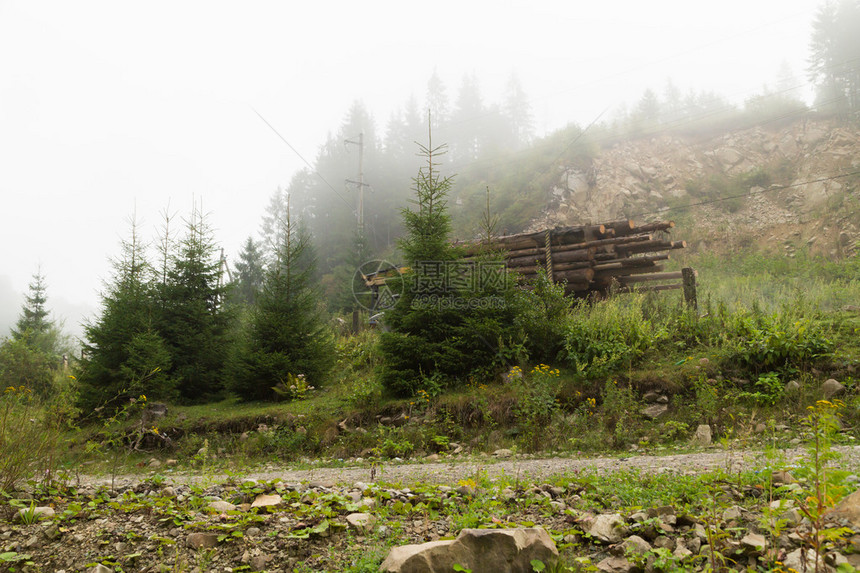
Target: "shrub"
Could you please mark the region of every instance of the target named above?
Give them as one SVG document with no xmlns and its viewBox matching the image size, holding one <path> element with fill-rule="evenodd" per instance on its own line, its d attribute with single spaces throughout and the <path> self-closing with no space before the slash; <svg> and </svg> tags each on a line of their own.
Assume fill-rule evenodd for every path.
<svg viewBox="0 0 860 573">
<path fill-rule="evenodd" d="M 564 343 L 564 356 L 568 362 L 584 375 L 589 378 L 604 376 L 622 367 L 630 367 L 646 351 L 666 336 L 665 331 L 654 326 L 651 321 L 645 318 L 642 305 L 643 297 L 636 295 L 632 295 L 621 298 L 616 298 L 597 304 L 590 304 L 586 301 L 578 301 L 573 307 Z"/>
<path fill-rule="evenodd" d="M 6 387 L 0 397 L 0 492 L 8 492 L 14 489 L 18 482 L 32 475 L 40 476 L 50 480 L 54 469 L 54 459 L 58 437 L 57 432 L 48 428 L 43 422 L 33 394 L 26 386 Z"/>
</svg>

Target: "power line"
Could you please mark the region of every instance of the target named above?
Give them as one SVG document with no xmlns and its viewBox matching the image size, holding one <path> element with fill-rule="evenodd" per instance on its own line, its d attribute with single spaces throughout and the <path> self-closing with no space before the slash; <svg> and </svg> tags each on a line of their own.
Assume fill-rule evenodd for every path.
<svg viewBox="0 0 860 573">
<path fill-rule="evenodd" d="M 705 201 L 674 207 L 667 207 L 653 211 L 641 212 L 633 215 L 629 218 L 636 218 L 649 215 L 688 209 L 700 206 L 714 204 L 733 199 L 741 198 L 773 192 L 816 183 L 829 181 L 848 177 L 856 175 L 860 175 L 860 170 L 850 172 L 786 185 L 773 185 L 768 188 L 753 192 L 752 191 Z"/>
<path fill-rule="evenodd" d="M 291 149 L 308 167 L 311 171 L 313 173 L 322 181 L 353 211 L 353 206 L 316 170 L 314 166 L 303 157 L 281 134 L 278 130 L 259 113 L 256 109 L 251 106 L 252 111 Z"/>
</svg>

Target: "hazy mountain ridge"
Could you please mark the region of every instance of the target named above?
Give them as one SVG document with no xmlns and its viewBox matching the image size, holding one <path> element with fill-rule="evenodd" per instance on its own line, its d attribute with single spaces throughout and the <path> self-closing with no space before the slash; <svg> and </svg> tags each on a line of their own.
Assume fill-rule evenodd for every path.
<svg viewBox="0 0 860 573">
<path fill-rule="evenodd" d="M 602 145 L 587 169 L 568 169 L 563 172 L 543 213 L 531 224 L 530 229 L 613 220 L 628 217 L 635 220 L 670 219 L 678 221 L 678 237 L 689 239 L 691 248 L 729 249 L 754 243 L 770 250 L 781 248 L 790 254 L 799 244 L 808 244 L 813 251 L 835 259 L 857 253 L 860 236 L 860 146 L 860 129 L 830 120 L 806 119 L 788 123 L 729 131 L 711 137 L 665 134 Z"/>
</svg>

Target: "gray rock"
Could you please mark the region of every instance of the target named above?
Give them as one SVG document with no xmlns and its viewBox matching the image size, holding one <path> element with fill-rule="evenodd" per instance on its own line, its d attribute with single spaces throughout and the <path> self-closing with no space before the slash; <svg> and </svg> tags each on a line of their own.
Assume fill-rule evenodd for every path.
<svg viewBox="0 0 860 573">
<path fill-rule="evenodd" d="M 220 513 L 230 511 L 234 511 L 238 508 L 233 504 L 225 501 L 219 500 L 218 501 L 214 501 L 208 504 L 207 509 L 209 509 Z"/>
<path fill-rule="evenodd" d="M 553 541 L 543 528 L 521 528 L 521 529 L 485 530 L 466 529 L 454 540 L 437 541 L 416 545 L 410 545 L 393 548 L 380 567 L 381 571 L 392 573 L 422 572 L 427 573 L 450 573 L 455 563 L 476 573 L 529 573 L 533 571 L 530 561 L 538 559 L 550 568 L 558 562 L 558 552 Z"/>
<path fill-rule="evenodd" d="M 725 510 L 722 515 L 723 520 L 727 522 L 740 519 L 742 512 L 741 508 L 737 506 L 733 506 Z"/>
<path fill-rule="evenodd" d="M 367 513 L 353 513 L 346 516 L 346 520 L 350 528 L 357 532 L 364 534 L 370 533 L 372 531 L 373 527 L 377 521 L 376 517 Z"/>
<path fill-rule="evenodd" d="M 763 535 L 754 533 L 749 533 L 740 540 L 742 550 L 748 554 L 760 554 L 764 552 L 767 547 L 767 540 Z"/>
<path fill-rule="evenodd" d="M 711 445 L 712 441 L 712 436 L 711 429 L 709 425 L 702 424 L 697 427 L 696 432 L 692 440 L 693 443 L 700 446 L 706 446 Z"/>
<path fill-rule="evenodd" d="M 783 561 L 783 567 L 787 570 L 793 569 L 796 571 L 811 571 L 816 569 L 816 557 L 817 559 L 820 571 L 825 569 L 824 557 L 818 556 L 813 549 L 807 549 L 805 553 L 799 548 L 786 555 Z"/>
<path fill-rule="evenodd" d="M 795 394 L 800 392 L 801 388 L 800 383 L 796 380 L 791 380 L 784 386 L 784 392 L 789 395 Z"/>
<path fill-rule="evenodd" d="M 621 550 L 621 555 L 643 555 L 648 553 L 651 549 L 651 545 L 645 540 L 637 535 L 631 535 L 619 546 Z"/>
<path fill-rule="evenodd" d="M 626 558 L 617 556 L 610 556 L 599 562 L 596 566 L 598 571 L 609 573 L 630 573 L 639 569 L 636 565 L 627 560 Z"/>
<path fill-rule="evenodd" d="M 602 514 L 582 524 L 585 532 L 593 538 L 602 542 L 611 544 L 620 542 L 623 538 L 627 531 L 624 519 L 618 514 Z"/>
<path fill-rule="evenodd" d="M 836 380 L 831 378 L 827 380 L 822 384 L 820 389 L 823 397 L 828 400 L 841 395 L 845 392 L 846 388 Z"/>
<path fill-rule="evenodd" d="M 96 564 L 90 571 L 90 573 L 114 573 L 112 569 L 102 564 Z"/>
<path fill-rule="evenodd" d="M 492 453 L 496 457 L 503 458 L 507 458 L 512 456 L 513 452 L 509 449 L 498 449 Z"/>
<path fill-rule="evenodd" d="M 644 417 L 651 420 L 655 420 L 664 414 L 668 411 L 668 404 L 658 404 L 653 404 L 644 408 L 641 412 Z"/>
<path fill-rule="evenodd" d="M 256 497 L 254 501 L 251 505 L 251 507 L 260 507 L 275 506 L 279 505 L 282 501 L 281 495 L 275 494 L 269 495 L 265 494 L 261 494 Z"/>
<path fill-rule="evenodd" d="M 824 515 L 825 519 L 829 521 L 836 521 L 849 526 L 856 530 L 860 529 L 860 490 L 856 490 L 844 498 L 833 508 Z"/>
<path fill-rule="evenodd" d="M 16 520 L 23 523 L 24 516 L 30 514 L 31 511 L 36 520 L 51 518 L 55 515 L 55 511 L 53 508 L 46 506 L 39 506 L 32 509 L 26 508 L 19 509 L 16 515 Z"/>
<path fill-rule="evenodd" d="M 194 549 L 209 548 L 216 547 L 218 543 L 218 534 L 214 533 L 204 533 L 196 532 L 188 535 L 186 539 L 186 544 L 190 547 Z"/>
</svg>

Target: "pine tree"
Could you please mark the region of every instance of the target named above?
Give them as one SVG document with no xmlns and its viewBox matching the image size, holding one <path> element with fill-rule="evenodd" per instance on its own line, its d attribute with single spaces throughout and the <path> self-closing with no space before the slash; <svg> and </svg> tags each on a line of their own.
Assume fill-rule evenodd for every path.
<svg viewBox="0 0 860 573">
<path fill-rule="evenodd" d="M 50 313 L 46 306 L 47 299 L 45 278 L 40 269 L 33 275 L 33 279 L 29 286 L 29 293 L 27 294 L 15 327 L 11 331 L 12 339 L 16 341 L 22 341 L 29 347 L 42 353 L 50 360 L 54 360 L 58 358 L 61 351 L 60 347 L 60 331 L 55 321 L 50 318 Z"/>
<path fill-rule="evenodd" d="M 155 307 L 155 294 L 152 280 L 153 270 L 146 256 L 146 246 L 139 237 L 137 221 L 131 218 L 131 237 L 121 243 L 121 254 L 113 263 L 113 277 L 102 294 L 102 308 L 99 317 L 85 326 L 85 339 L 78 377 L 80 393 L 78 403 L 84 412 L 100 412 L 107 415 L 117 406 L 143 393 L 154 399 L 168 399 L 173 396 L 174 386 L 168 372 L 171 366 L 171 358 L 164 342 L 155 330 L 153 318 Z"/>
<path fill-rule="evenodd" d="M 249 235 L 239 254 L 239 260 L 234 264 L 236 271 L 234 294 L 236 300 L 245 305 L 253 305 L 262 287 L 264 276 L 264 263 L 262 250 L 257 242 Z"/>
<path fill-rule="evenodd" d="M 432 147 L 432 139 L 427 146 L 421 146 L 421 154 L 427 161 L 414 180 L 415 209 L 406 209 L 402 212 L 406 235 L 400 240 L 400 248 L 410 269 L 400 285 L 392 284 L 392 289 L 403 291 L 393 309 L 385 313 L 385 324 L 391 329 L 380 336 L 380 349 L 383 357 L 380 378 L 384 386 L 395 395 L 408 396 L 419 390 L 438 392 L 445 385 L 461 384 L 469 375 L 488 376 L 499 359 L 501 341 L 510 342 L 517 338 L 513 328 L 516 308 L 513 286 L 504 272 L 503 263 L 491 256 L 482 257 L 476 264 L 459 260 L 457 251 L 449 243 L 451 223 L 447 210 L 447 197 L 452 185 L 451 177 L 442 177 L 438 170 L 438 158 L 445 146 Z M 488 213 L 488 224 L 493 219 Z"/>
<path fill-rule="evenodd" d="M 176 379 L 181 397 L 186 401 L 197 402 L 213 398 L 222 388 L 222 374 L 230 342 L 230 314 L 224 303 L 228 290 L 221 277 L 221 266 L 212 231 L 201 208 L 195 205 L 190 216 L 185 222 L 185 234 L 178 242 L 166 275 L 166 282 L 158 285 L 159 311 L 157 317 L 157 330 L 170 352 L 172 363 L 171 376 Z"/>
<path fill-rule="evenodd" d="M 314 266 L 308 233 L 291 220 L 288 202 L 284 207 L 278 235 L 282 239 L 275 252 L 275 258 L 267 269 L 262 289 L 258 296 L 247 332 L 238 346 L 231 366 L 230 389 L 244 400 L 271 400 L 280 396 L 275 389 L 287 386 L 290 374 L 295 377 L 301 375 L 311 384 L 319 386 L 332 364 L 334 353 L 332 338 L 321 311 L 321 302 L 314 284 Z"/>
</svg>

